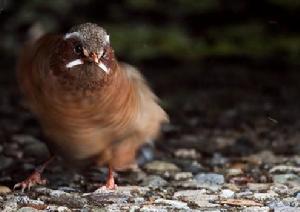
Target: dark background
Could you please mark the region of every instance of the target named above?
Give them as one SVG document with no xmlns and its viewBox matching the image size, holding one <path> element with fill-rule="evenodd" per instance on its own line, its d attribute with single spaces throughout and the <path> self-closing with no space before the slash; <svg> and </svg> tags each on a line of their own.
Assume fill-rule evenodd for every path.
<svg viewBox="0 0 300 212">
<path fill-rule="evenodd" d="M 21 121 L 21 125 L 14 129 L 6 127 L 20 117 L 18 104 L 20 97 L 17 92 L 14 74 L 17 55 L 22 44 L 31 33 L 46 32 L 65 33 L 72 25 L 87 22 L 94 22 L 104 27 L 110 35 L 112 44 L 119 59 L 135 65 L 142 71 L 161 100 L 162 105 L 168 112 L 171 118 L 171 124 L 164 129 L 163 143 L 158 146 L 163 150 L 170 151 L 171 147 L 186 146 L 194 147 L 204 154 L 212 154 L 219 151 L 225 154 L 242 155 L 262 150 L 271 150 L 278 154 L 300 154 L 299 140 L 300 136 L 299 108 L 300 77 L 299 73 L 300 59 L 300 1 L 296 0 L 227 0 L 118 0 L 103 1 L 91 0 L 83 1 L 79 0 L 65 1 L 58 0 L 46 1 L 18 1 L 0 0 L 0 50 L 1 109 L 2 122 L 1 129 L 6 141 L 11 140 L 7 134 L 10 129 L 15 133 L 29 133 L 34 130 L 25 127 L 29 123 Z M 163 144 L 167 144 L 170 148 L 165 148 Z"/>
</svg>

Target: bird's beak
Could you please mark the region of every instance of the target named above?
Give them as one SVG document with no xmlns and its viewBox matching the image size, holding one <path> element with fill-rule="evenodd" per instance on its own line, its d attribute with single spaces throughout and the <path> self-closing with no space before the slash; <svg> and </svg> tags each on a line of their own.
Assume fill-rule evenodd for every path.
<svg viewBox="0 0 300 212">
<path fill-rule="evenodd" d="M 109 72 L 109 70 L 107 66 L 102 62 L 97 53 L 93 52 L 92 51 L 89 55 L 87 51 L 87 50 L 84 49 L 83 54 L 84 52 L 84 54 L 88 60 L 88 61 L 96 63 L 101 70 L 103 70 L 107 75 Z"/>
<path fill-rule="evenodd" d="M 98 64 L 99 62 L 98 55 L 96 53 L 92 52 L 91 52 L 89 56 L 89 57 L 91 60 L 92 61 Z"/>
</svg>

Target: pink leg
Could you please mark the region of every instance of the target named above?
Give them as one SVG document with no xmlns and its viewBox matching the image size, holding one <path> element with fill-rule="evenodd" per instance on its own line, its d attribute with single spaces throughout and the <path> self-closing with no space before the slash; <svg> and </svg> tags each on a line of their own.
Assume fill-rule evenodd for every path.
<svg viewBox="0 0 300 212">
<path fill-rule="evenodd" d="M 112 166 L 109 166 L 108 174 L 106 183 L 105 187 L 106 189 L 110 189 L 112 190 L 116 189 L 117 185 L 116 186 L 113 174 L 113 170 Z"/>
</svg>

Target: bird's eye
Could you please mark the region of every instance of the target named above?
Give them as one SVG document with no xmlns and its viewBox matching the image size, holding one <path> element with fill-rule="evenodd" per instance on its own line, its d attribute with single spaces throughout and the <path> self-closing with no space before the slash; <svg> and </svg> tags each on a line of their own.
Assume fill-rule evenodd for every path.
<svg viewBox="0 0 300 212">
<path fill-rule="evenodd" d="M 83 50 L 82 46 L 79 44 L 78 46 L 77 44 L 74 48 L 74 52 L 77 54 L 82 54 Z"/>
</svg>

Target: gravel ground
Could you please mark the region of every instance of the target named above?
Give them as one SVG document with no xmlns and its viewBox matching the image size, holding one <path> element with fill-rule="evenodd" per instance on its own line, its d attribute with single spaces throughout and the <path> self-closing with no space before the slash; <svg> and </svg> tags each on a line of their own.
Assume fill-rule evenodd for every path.
<svg viewBox="0 0 300 212">
<path fill-rule="evenodd" d="M 49 153 L 43 142 L 43 138 L 38 124 L 27 110 L 23 108 L 18 94 L 12 89 L 8 89 L 0 94 L 0 139 L 0 205 L 1 211 L 22 211 L 26 212 L 42 210 L 47 211 L 238 211 L 253 212 L 278 211 L 293 212 L 300 211 L 300 189 L 299 122 L 293 110 L 286 108 L 277 113 L 277 119 L 265 115 L 266 110 L 270 115 L 276 108 L 275 104 L 258 104 L 251 101 L 236 104 L 234 108 L 223 110 L 216 115 L 211 112 L 214 108 L 208 108 L 206 112 L 196 104 L 192 105 L 187 103 L 179 110 L 173 109 L 169 111 L 172 120 L 171 124 L 163 127 L 163 135 L 155 147 L 151 145 L 145 146 L 141 151 L 138 161 L 140 166 L 129 171 L 116 173 L 118 188 L 114 191 L 99 189 L 104 183 L 107 170 L 103 168 L 92 167 L 85 170 L 71 170 L 59 160 L 52 163 L 46 171 L 44 176 L 49 181 L 47 186 L 34 187 L 31 191 L 20 192 L 11 190 L 14 184 L 27 177 L 34 168 L 48 157 Z M 215 99 L 214 93 L 205 93 Z M 203 100 L 207 97 L 200 95 Z"/>
</svg>

